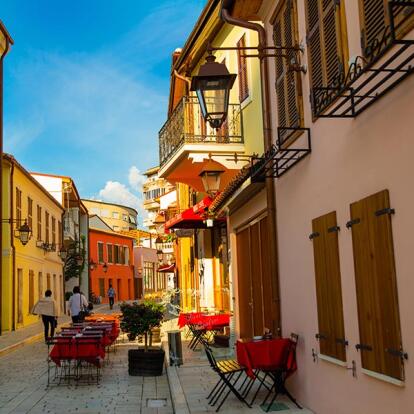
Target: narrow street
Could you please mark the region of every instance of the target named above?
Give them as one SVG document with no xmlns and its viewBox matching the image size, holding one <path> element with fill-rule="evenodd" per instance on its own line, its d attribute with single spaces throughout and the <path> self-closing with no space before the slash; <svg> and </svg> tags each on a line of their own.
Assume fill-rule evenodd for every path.
<svg viewBox="0 0 414 414">
<path fill-rule="evenodd" d="M 127 343 L 119 343 L 116 353 L 110 352 L 109 363 L 103 367 L 100 384 L 72 386 L 64 385 L 53 385 L 47 388 L 47 346 L 42 342 L 36 342 L 25 346 L 5 356 L 0 358 L 0 414 L 47 413 L 67 413 L 90 414 L 107 413 L 130 414 L 134 413 L 151 414 L 163 414 L 172 413 L 170 394 L 166 376 L 147 378 L 128 376 L 127 352 L 132 346 Z M 151 408 L 152 400 L 161 400 L 166 399 L 166 406 L 162 408 Z"/>
</svg>

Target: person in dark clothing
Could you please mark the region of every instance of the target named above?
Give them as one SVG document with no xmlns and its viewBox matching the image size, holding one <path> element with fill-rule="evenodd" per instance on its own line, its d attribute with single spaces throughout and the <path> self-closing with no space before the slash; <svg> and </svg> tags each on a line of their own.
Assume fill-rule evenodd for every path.
<svg viewBox="0 0 414 414">
<path fill-rule="evenodd" d="M 45 297 L 39 300 L 34 306 L 32 310 L 33 314 L 41 315 L 44 326 L 44 337 L 46 344 L 54 335 L 55 329 L 57 326 L 57 317 L 58 315 L 56 302 L 52 297 L 52 291 L 48 289 L 45 293 Z M 48 335 L 50 330 L 50 336 Z"/>
<path fill-rule="evenodd" d="M 109 285 L 109 288 L 107 293 L 109 300 L 110 309 L 113 309 L 114 302 L 116 294 L 116 293 L 112 285 Z"/>
</svg>

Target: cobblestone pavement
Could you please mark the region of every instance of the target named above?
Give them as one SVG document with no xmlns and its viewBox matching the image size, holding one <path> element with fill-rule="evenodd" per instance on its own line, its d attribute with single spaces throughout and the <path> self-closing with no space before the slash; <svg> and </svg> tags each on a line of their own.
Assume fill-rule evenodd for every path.
<svg viewBox="0 0 414 414">
<path fill-rule="evenodd" d="M 47 388 L 47 346 L 40 341 L 26 346 L 0 358 L 0 414 L 44 413 L 59 414 L 71 413 L 86 414 L 111 413 L 124 414 L 124 413 L 159 414 L 173 413 L 168 382 L 166 375 L 151 378 L 133 377 L 128 375 L 127 351 L 132 347 L 127 343 L 119 343 L 116 353 L 110 353 L 110 362 L 102 369 L 102 378 L 99 385 L 55 385 Z M 152 399 L 166 399 L 166 406 L 162 408 L 151 408 Z"/>
</svg>

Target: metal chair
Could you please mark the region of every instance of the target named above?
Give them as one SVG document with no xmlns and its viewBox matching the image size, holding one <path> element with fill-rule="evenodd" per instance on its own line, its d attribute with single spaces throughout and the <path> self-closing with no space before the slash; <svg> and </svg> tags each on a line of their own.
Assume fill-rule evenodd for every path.
<svg viewBox="0 0 414 414">
<path fill-rule="evenodd" d="M 224 360 L 216 360 L 212 350 L 209 344 L 205 339 L 201 339 L 201 343 L 203 344 L 209 362 L 211 367 L 218 375 L 219 379 L 207 397 L 209 404 L 213 406 L 218 403 L 219 399 L 228 388 L 228 390 L 216 408 L 217 413 L 228 397 L 231 392 L 242 402 L 250 408 L 252 407 L 245 399 L 241 393 L 236 389 L 236 385 L 243 373 L 245 373 L 246 369 L 239 365 L 237 361 L 232 359 Z"/>
</svg>

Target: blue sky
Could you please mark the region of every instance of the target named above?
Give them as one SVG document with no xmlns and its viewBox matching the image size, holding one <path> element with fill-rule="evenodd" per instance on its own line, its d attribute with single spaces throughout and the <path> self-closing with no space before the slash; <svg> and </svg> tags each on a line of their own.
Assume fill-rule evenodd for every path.
<svg viewBox="0 0 414 414">
<path fill-rule="evenodd" d="M 166 120 L 171 56 L 174 49 L 183 45 L 204 5 L 205 0 L 165 0 L 153 1 L 131 0 L 10 0 L 2 4 L 0 17 L 16 42 L 5 60 L 4 79 L 4 150 L 11 153 L 30 171 L 66 175 L 74 179 L 82 197 L 124 203 L 140 209 L 142 176 L 141 171 L 158 164 L 158 131 Z"/>
</svg>

